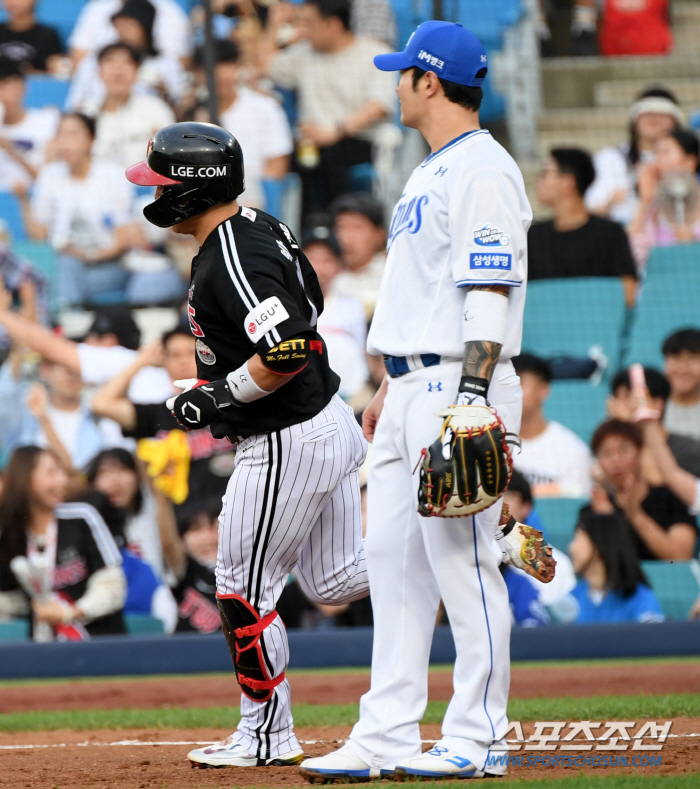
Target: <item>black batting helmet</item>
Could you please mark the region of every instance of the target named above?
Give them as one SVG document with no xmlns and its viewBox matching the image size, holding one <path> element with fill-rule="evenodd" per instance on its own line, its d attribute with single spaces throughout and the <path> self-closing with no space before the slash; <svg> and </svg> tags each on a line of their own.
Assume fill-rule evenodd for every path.
<svg viewBox="0 0 700 789">
<path fill-rule="evenodd" d="M 231 133 L 216 125 L 207 123 L 183 122 L 169 125 L 157 131 L 148 144 L 146 160 L 127 169 L 126 176 L 134 184 L 165 187 L 161 196 L 142 210 L 147 220 L 160 227 L 169 227 L 201 213 L 215 205 L 232 201 L 244 191 L 244 168 L 242 151 L 239 143 Z"/>
</svg>

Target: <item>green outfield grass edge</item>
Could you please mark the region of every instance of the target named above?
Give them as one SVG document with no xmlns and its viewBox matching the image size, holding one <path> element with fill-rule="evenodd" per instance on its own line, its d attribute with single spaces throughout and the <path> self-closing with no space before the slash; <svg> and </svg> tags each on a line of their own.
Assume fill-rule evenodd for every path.
<svg viewBox="0 0 700 789">
<path fill-rule="evenodd" d="M 216 677 L 233 679 L 233 671 L 229 672 L 215 672 L 200 674 L 164 674 L 142 675 L 93 676 L 62 678 L 40 678 L 9 680 L 0 680 L 0 688 L 22 686 L 63 685 L 76 682 L 85 683 L 96 683 L 109 681 L 132 682 L 162 680 L 196 679 L 200 677 Z M 529 669 L 574 668 L 580 667 L 589 668 L 612 666 L 619 667 L 645 665 L 663 665 L 683 663 L 698 664 L 700 670 L 700 655 L 696 656 L 687 656 L 652 658 L 623 658 L 592 660 L 546 661 L 515 661 L 511 664 L 514 669 L 523 668 Z M 369 667 L 334 667 L 324 668 L 287 669 L 288 676 L 332 675 L 367 675 L 370 671 Z M 430 667 L 430 672 L 452 672 L 453 664 L 437 664 Z"/>
<path fill-rule="evenodd" d="M 209 728 L 232 730 L 239 721 L 238 709 L 231 707 L 211 707 L 207 708 L 180 708 L 55 711 L 35 711 L 0 715 L 0 732 L 38 731 L 67 729 L 72 730 L 147 728 L 165 729 L 172 728 L 198 729 Z M 515 700 L 510 701 L 508 713 L 511 720 L 531 721 L 536 720 L 614 720 L 669 719 L 679 717 L 700 717 L 700 694 L 667 694 L 669 695 L 605 696 Z M 297 727 L 351 726 L 358 719 L 358 704 L 336 705 L 297 704 L 292 708 Z M 441 723 L 447 707 L 447 702 L 429 702 L 423 723 Z"/>
</svg>

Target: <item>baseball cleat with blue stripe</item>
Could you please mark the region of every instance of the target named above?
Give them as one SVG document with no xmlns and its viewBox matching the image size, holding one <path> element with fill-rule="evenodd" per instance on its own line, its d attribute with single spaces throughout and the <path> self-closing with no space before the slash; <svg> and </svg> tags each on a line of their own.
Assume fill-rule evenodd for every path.
<svg viewBox="0 0 700 789">
<path fill-rule="evenodd" d="M 438 744 L 428 751 L 402 765 L 397 765 L 395 775 L 398 781 L 412 778 L 428 780 L 500 777 L 477 768 L 469 759 L 446 747 Z"/>
<path fill-rule="evenodd" d="M 298 749 L 272 757 L 263 758 L 250 753 L 239 743 L 228 737 L 226 740 L 193 750 L 188 753 L 188 758 L 194 767 L 208 768 L 233 767 L 289 766 L 299 764 L 303 759 L 303 751 Z"/>
<path fill-rule="evenodd" d="M 361 783 L 388 777 L 393 777 L 393 771 L 380 769 L 371 767 L 366 763 L 351 749 L 349 745 L 345 744 L 339 749 L 323 756 L 304 760 L 300 767 L 300 774 L 311 783 L 318 784 L 347 783 Z"/>
</svg>

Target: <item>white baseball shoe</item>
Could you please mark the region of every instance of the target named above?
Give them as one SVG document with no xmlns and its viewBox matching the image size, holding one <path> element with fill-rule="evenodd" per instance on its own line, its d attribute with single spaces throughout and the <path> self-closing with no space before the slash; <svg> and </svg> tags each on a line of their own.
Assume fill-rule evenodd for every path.
<svg viewBox="0 0 700 789">
<path fill-rule="evenodd" d="M 202 748 L 194 749 L 188 753 L 188 759 L 192 762 L 191 766 L 204 768 L 235 767 L 288 766 L 298 764 L 303 760 L 303 750 L 297 749 L 274 757 L 260 758 L 253 754 L 247 752 L 240 743 L 233 741 L 231 735 L 225 740 Z"/>
<path fill-rule="evenodd" d="M 446 747 L 436 744 L 432 749 L 415 758 L 408 761 L 404 764 L 396 766 L 396 780 L 409 777 L 417 777 L 437 779 L 445 778 L 458 779 L 496 777 L 495 773 L 488 773 L 477 768 L 469 759 Z"/>
<path fill-rule="evenodd" d="M 393 771 L 374 768 L 365 763 L 352 749 L 347 743 L 340 748 L 324 756 L 304 760 L 300 767 L 300 774 L 311 783 L 322 784 L 367 782 L 374 779 L 393 776 Z"/>
</svg>

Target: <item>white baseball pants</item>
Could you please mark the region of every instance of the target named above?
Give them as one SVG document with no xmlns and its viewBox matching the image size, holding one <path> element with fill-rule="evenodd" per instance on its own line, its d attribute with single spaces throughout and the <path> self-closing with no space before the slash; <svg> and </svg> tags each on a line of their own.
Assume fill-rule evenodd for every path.
<svg viewBox="0 0 700 789">
<path fill-rule="evenodd" d="M 350 735 L 351 748 L 372 767 L 390 769 L 422 753 L 419 726 L 427 704 L 429 655 L 439 602 L 443 600 L 455 640 L 457 656 L 454 669 L 454 693 L 443 722 L 441 744 L 455 749 L 483 770 L 490 747 L 501 742 L 507 727 L 506 710 L 510 678 L 510 611 L 506 585 L 498 569 L 503 557 L 495 539 L 501 510 L 500 502 L 475 517 L 454 519 L 424 518 L 417 513 L 418 475 L 413 473 L 421 452 L 437 438 L 442 422 L 434 412 L 453 403 L 461 373 L 461 363 L 451 363 L 415 371 L 391 380 L 373 443 L 368 489 L 367 558 L 374 623 L 371 689 L 361 700 L 360 719 Z M 519 379 L 510 363 L 498 364 L 488 397 L 510 432 L 519 432 L 522 396 Z"/>
<path fill-rule="evenodd" d="M 368 587 L 361 513 L 359 469 L 366 455 L 366 444 L 352 411 L 335 395 L 327 407 L 311 420 L 272 433 L 251 436 L 238 445 L 236 464 L 225 494 L 219 522 L 219 538 L 216 574 L 218 594 L 244 596 L 263 618 L 274 609 L 292 569 L 308 598 L 321 603 L 346 603 L 366 596 Z M 256 702 L 241 695 L 242 720 L 233 736 L 250 752 L 269 759 L 300 747 L 293 730 L 288 681 L 279 684 L 268 702 Z M 279 616 L 260 636 L 270 676 L 277 677 L 286 669 L 289 657 L 287 635 Z"/>
</svg>

